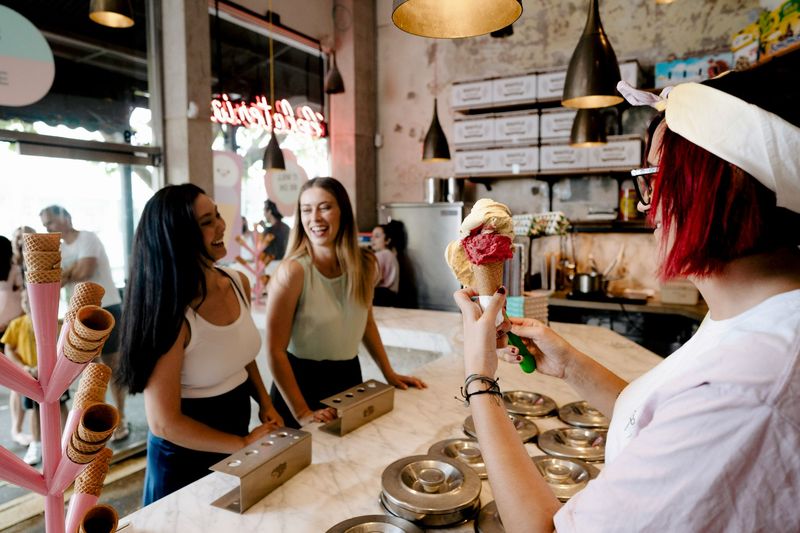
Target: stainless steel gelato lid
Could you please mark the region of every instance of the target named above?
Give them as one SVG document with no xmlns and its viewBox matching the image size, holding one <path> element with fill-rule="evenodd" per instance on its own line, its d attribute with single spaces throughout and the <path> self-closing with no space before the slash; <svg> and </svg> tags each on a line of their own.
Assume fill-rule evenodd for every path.
<svg viewBox="0 0 800 533">
<path fill-rule="evenodd" d="M 563 405 L 558 411 L 559 418 L 566 423 L 575 426 L 593 428 L 609 428 L 609 419 L 598 410 L 584 401 L 579 401 Z"/>
<path fill-rule="evenodd" d="M 607 430 L 590 428 L 558 428 L 547 431 L 541 434 L 538 439 L 538 445 L 541 450 L 550 455 L 561 457 L 579 459 L 595 462 L 603 461 L 604 457 Z"/>
<path fill-rule="evenodd" d="M 503 394 L 503 400 L 507 411 L 510 413 L 523 415 L 529 417 L 543 417 L 551 414 L 557 409 L 557 405 L 551 398 L 534 392 L 526 391 L 508 391 Z"/>
<path fill-rule="evenodd" d="M 481 509 L 479 515 L 475 521 L 474 528 L 476 533 L 504 533 L 505 531 L 500 518 L 496 503 L 495 501 L 491 501 Z"/>
<path fill-rule="evenodd" d="M 390 513 L 425 526 L 442 526 L 456 524 L 472 518 L 480 506 L 481 481 L 477 473 L 459 461 L 441 456 L 418 455 L 401 459 L 389 465 L 382 474 L 382 483 L 381 502 Z"/>
<path fill-rule="evenodd" d="M 355 517 L 341 522 L 328 529 L 326 533 L 423 533 L 423 530 L 412 523 L 408 521 L 398 517 L 386 515 L 365 515 L 363 516 Z"/>
<path fill-rule="evenodd" d="M 538 428 L 535 423 L 521 415 L 513 414 L 508 414 L 509 418 L 515 426 L 518 434 L 523 442 L 528 442 L 537 436 L 539 432 Z M 463 430 L 469 437 L 477 438 L 473 419 L 471 415 L 465 419 L 463 426 Z"/>
<path fill-rule="evenodd" d="M 482 480 L 487 478 L 486 468 L 478 442 L 474 439 L 460 438 L 453 438 L 440 441 L 432 445 L 428 450 L 428 454 L 432 456 L 442 456 L 457 460 L 465 464 L 473 469 Z"/>
<path fill-rule="evenodd" d="M 595 478 L 599 473 L 598 469 L 580 460 L 548 456 L 537 456 L 532 458 L 538 469 L 556 497 L 561 501 L 566 501 L 585 487 L 589 480 Z"/>
</svg>

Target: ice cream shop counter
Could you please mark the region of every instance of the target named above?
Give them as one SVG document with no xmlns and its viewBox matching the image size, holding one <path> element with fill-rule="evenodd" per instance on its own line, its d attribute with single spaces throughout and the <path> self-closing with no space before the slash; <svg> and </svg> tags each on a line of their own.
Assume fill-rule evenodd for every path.
<svg viewBox="0 0 800 533">
<path fill-rule="evenodd" d="M 412 371 L 428 383 L 427 390 L 394 391 L 394 409 L 344 436 L 337 436 L 314 426 L 303 428 L 311 434 L 312 463 L 241 514 L 210 505 L 237 485 L 237 480 L 230 475 L 215 472 L 175 493 L 122 519 L 120 524 L 128 531 L 147 532 L 163 531 L 322 532 L 343 521 L 354 517 L 387 514 L 380 501 L 386 484 L 382 477 L 390 464 L 406 457 L 427 454 L 433 445 L 446 439 L 465 438 L 463 427 L 469 411 L 455 398 L 464 379 L 460 314 L 442 312 L 377 308 L 376 319 L 388 346 L 442 353 L 438 357 Z M 627 380 L 635 378 L 659 362 L 659 357 L 610 330 L 575 324 L 553 324 L 553 328 L 581 350 L 591 355 Z M 518 368 L 502 363 L 498 372 L 503 390 L 533 391 L 550 397 L 559 406 L 582 399 L 560 380 L 536 374 L 524 374 Z M 475 491 L 480 490 L 480 505 L 484 506 L 493 500 L 489 483 L 484 480 L 476 483 Z M 565 426 L 556 416 L 536 420 L 539 432 Z M 447 527 L 443 531 L 473 531 L 473 521 Z M 536 444 L 527 443 L 531 455 L 542 455 Z"/>
</svg>

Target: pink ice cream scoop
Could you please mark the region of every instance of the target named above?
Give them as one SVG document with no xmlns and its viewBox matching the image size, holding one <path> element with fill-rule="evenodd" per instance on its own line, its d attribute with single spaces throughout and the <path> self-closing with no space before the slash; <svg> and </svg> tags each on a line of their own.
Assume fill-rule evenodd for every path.
<svg viewBox="0 0 800 533">
<path fill-rule="evenodd" d="M 468 236 L 461 240 L 462 245 L 470 263 L 478 265 L 501 262 L 511 258 L 513 255 L 512 240 L 506 236 L 493 233 L 476 233 L 478 234 Z"/>
</svg>

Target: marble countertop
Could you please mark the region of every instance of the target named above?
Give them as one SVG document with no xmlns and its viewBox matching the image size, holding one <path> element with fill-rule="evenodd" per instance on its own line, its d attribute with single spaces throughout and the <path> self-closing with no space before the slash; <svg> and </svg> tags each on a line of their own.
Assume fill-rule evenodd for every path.
<svg viewBox="0 0 800 533">
<path fill-rule="evenodd" d="M 311 426 L 304 429 L 313 435 L 313 463 L 241 515 L 209 505 L 235 486 L 237 480 L 224 474 L 213 473 L 173 494 L 124 518 L 119 526 L 128 525 L 126 531 L 148 532 L 165 531 L 220 531 L 321 532 L 346 519 L 362 515 L 384 514 L 378 500 L 381 489 L 381 475 L 386 466 L 403 457 L 426 453 L 431 445 L 443 439 L 463 437 L 462 425 L 469 412 L 455 397 L 463 381 L 461 315 L 446 312 L 376 308 L 375 315 L 386 345 L 443 352 L 441 357 L 415 370 L 414 374 L 425 380 L 430 388 L 422 390 L 395 391 L 394 410 L 342 437 L 335 436 Z M 633 379 L 656 365 L 662 358 L 609 330 L 591 326 L 553 323 L 552 327 L 572 343 L 627 380 Z M 581 399 L 570 387 L 558 379 L 536 374 L 524 374 L 518 368 L 501 362 L 498 373 L 503 390 L 528 390 L 548 395 L 560 405 Z M 537 422 L 541 431 L 564 425 L 554 417 Z M 484 480 L 481 496 L 482 506 L 493 500 L 489 483 Z M 472 532 L 472 522 L 442 531 Z M 525 444 L 532 456 L 541 454 L 535 444 Z"/>
</svg>

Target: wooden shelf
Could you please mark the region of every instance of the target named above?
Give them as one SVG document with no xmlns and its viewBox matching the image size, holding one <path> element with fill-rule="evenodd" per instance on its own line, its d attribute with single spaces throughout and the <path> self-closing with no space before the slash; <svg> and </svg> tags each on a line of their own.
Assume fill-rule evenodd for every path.
<svg viewBox="0 0 800 533">
<path fill-rule="evenodd" d="M 455 178 L 462 179 L 470 179 L 474 180 L 479 179 L 505 179 L 528 178 L 541 179 L 547 181 L 560 179 L 571 176 L 579 177 L 584 176 L 591 176 L 621 174 L 630 175 L 631 167 L 617 168 L 574 169 L 552 170 L 531 172 L 515 174 L 499 173 L 472 175 L 456 175 Z"/>
<path fill-rule="evenodd" d="M 647 225 L 643 218 L 640 220 L 627 221 L 611 220 L 589 221 L 572 222 L 570 231 L 580 233 L 653 233 L 653 228 Z"/>
</svg>

